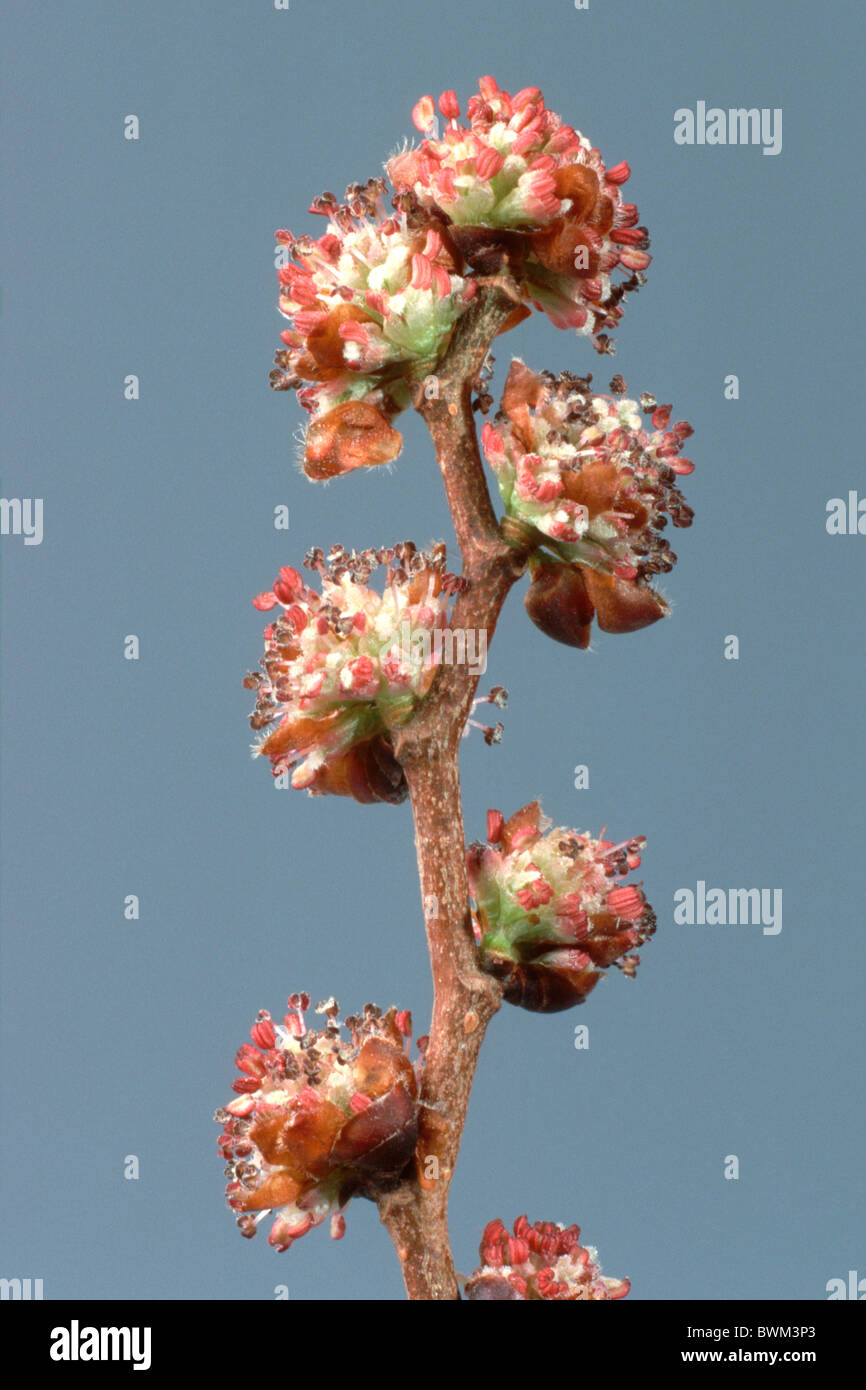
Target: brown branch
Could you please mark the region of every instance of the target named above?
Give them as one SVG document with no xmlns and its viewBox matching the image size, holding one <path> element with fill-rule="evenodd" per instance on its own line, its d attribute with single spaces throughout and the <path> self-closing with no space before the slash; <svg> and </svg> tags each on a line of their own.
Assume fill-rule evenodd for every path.
<svg viewBox="0 0 866 1390">
<path fill-rule="evenodd" d="M 471 924 L 458 760 L 460 740 L 480 675 L 465 663 L 441 666 L 419 713 L 395 738 L 395 752 L 405 771 L 412 805 L 419 870 L 434 987 L 434 1005 L 421 1094 L 420 1132 L 414 1174 L 380 1201 L 380 1214 L 395 1243 L 410 1300 L 454 1300 L 460 1297 L 448 1236 L 447 1211 L 449 1187 L 462 1137 L 475 1070 L 486 1027 L 501 1002 L 501 986 L 478 969 Z M 493 338 L 514 311 L 514 289 L 497 278 L 481 288 L 471 310 L 460 320 L 437 374 L 438 394 L 417 403 L 432 436 L 461 551 L 466 588 L 455 599 L 451 630 L 486 634 L 488 648 L 506 595 L 525 566 L 526 556 L 503 540 L 490 499 L 471 406 L 472 393 Z"/>
</svg>

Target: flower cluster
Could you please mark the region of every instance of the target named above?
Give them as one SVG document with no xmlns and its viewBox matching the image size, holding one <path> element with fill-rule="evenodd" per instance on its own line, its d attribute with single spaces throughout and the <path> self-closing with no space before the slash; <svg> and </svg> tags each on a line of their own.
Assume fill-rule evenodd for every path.
<svg viewBox="0 0 866 1390">
<path fill-rule="evenodd" d="M 622 377 L 613 378 L 610 396 L 592 394 L 590 376 L 536 374 L 515 358 L 508 375 L 499 414 L 483 428 L 483 447 L 498 482 L 510 527 L 539 545 L 530 562 L 532 582 L 525 605 L 536 625 L 556 640 L 585 649 L 594 615 L 603 631 L 618 633 L 637 630 L 670 613 L 667 603 L 651 586 L 651 579 L 672 569 L 677 557 L 661 534 L 670 519 L 675 527 L 689 527 L 694 516 L 676 485 L 678 476 L 692 473 L 694 465 L 680 451 L 693 430 L 685 421 L 670 425 L 671 407 L 644 393 L 638 402 L 627 398 Z M 645 429 L 642 413 L 651 416 Z"/>
<path fill-rule="evenodd" d="M 526 301 L 545 312 L 556 326 L 595 336 L 598 350 L 609 350 L 608 338 L 599 330 L 614 327 L 622 317 L 622 298 L 641 285 L 649 261 L 647 228 L 638 225 L 638 207 L 623 200 L 621 188 L 631 174 L 626 162 L 608 169 L 588 139 L 547 108 L 539 88 L 527 87 L 512 96 L 487 75 L 467 104 L 468 125 L 460 125 L 460 108 L 454 91 L 443 92 L 437 104 L 445 125 L 440 139 L 434 132 L 438 122 L 432 96 L 424 96 L 413 109 L 414 125 L 427 136 L 420 145 L 396 154 L 385 167 L 396 188 L 413 191 L 422 207 L 446 219 L 453 242 L 472 265 L 483 272 L 500 267 L 506 257 Z M 619 268 L 629 277 L 615 285 L 611 278 Z"/>
<path fill-rule="evenodd" d="M 640 959 L 633 952 L 655 932 L 655 917 L 640 886 L 620 881 L 638 866 L 645 841 L 642 836 L 619 844 L 549 825 L 537 802 L 531 802 L 505 821 L 499 811 L 488 812 L 488 844 L 472 843 L 467 852 L 468 874 L 474 909 L 473 922 L 482 969 L 504 983 L 504 999 L 534 1012 L 557 1012 L 584 1001 L 607 967 L 614 965 L 633 978 Z"/>
<path fill-rule="evenodd" d="M 339 1238 L 346 1228 L 341 1210 L 354 1195 L 374 1197 L 397 1179 L 412 1158 L 417 1138 L 418 1079 L 407 1053 L 412 1021 L 408 1013 L 365 1006 L 361 1017 L 344 1020 L 351 1041 L 343 1037 L 336 1002 L 330 999 L 316 1008 L 327 1020 L 322 1031 L 308 1030 L 303 1019 L 309 995 L 291 995 L 283 1024 L 275 1024 L 263 1010 L 251 1030 L 251 1042 L 240 1047 L 235 1063 L 242 1076 L 231 1085 L 237 1096 L 214 1116 L 224 1128 L 217 1145 L 227 1161 L 227 1203 L 237 1214 L 242 1235 L 254 1237 L 259 1221 L 270 1212 L 276 1216 L 268 1240 L 280 1252 L 330 1216 L 332 1236 Z"/>
<path fill-rule="evenodd" d="M 349 795 L 361 802 L 401 802 L 408 793 L 404 775 L 392 752 L 391 732 L 409 719 L 432 681 L 444 648 L 432 636 L 447 628 L 448 599 L 461 582 L 445 571 L 445 546 L 440 544 L 427 553 L 406 542 L 392 548 L 351 552 L 333 546 L 326 562 L 320 550 L 311 551 L 304 563 L 321 574 L 321 594 L 307 587 L 297 569 L 283 567 L 272 589 L 253 600 L 258 610 L 282 609 L 281 615 L 266 628 L 262 672 L 248 673 L 244 685 L 258 692 L 251 724 L 256 731 L 268 730 L 253 751 L 270 759 L 275 776 L 293 767 L 291 786 L 318 794 Z M 367 584 L 376 566 L 387 567 L 382 594 Z"/>
<path fill-rule="evenodd" d="M 499 1219 L 489 1223 L 483 1234 L 479 1252 L 482 1263 L 465 1284 L 466 1298 L 471 1301 L 545 1300 L 566 1301 L 591 1300 L 620 1300 L 629 1293 L 630 1280 L 604 1277 L 597 1262 L 597 1250 L 580 1245 L 580 1228 L 547 1222 L 530 1223 L 524 1215 L 514 1222 L 512 1234 Z"/>
<path fill-rule="evenodd" d="M 392 416 L 409 405 L 413 387 L 432 371 L 453 326 L 475 291 L 475 282 L 457 275 L 454 257 L 429 219 L 404 210 L 389 214 L 384 202 L 385 180 L 350 186 L 342 206 L 331 193 L 319 196 L 310 210 L 328 216 L 328 229 L 321 238 L 297 237 L 282 229 L 275 234 L 292 258 L 279 270 L 280 310 L 292 325 L 281 335 L 286 348 L 277 353 L 270 383 L 276 389 L 297 389 L 300 401 L 313 417 L 306 434 L 303 465 L 309 477 L 322 480 L 360 467 L 390 462 L 400 453 L 401 437 L 390 425 Z"/>
<path fill-rule="evenodd" d="M 546 108 L 538 88 L 526 88 L 512 97 L 486 76 L 468 105 L 468 126 L 462 126 L 455 92 L 443 92 L 438 104 L 446 125 L 441 139 L 428 135 L 419 146 L 395 155 L 386 166 L 396 192 L 388 206 L 385 178 L 349 185 L 343 203 L 327 191 L 313 201 L 310 211 L 327 217 L 327 231 L 318 238 L 277 230 L 284 261 L 278 269 L 280 311 L 289 321 L 270 381 L 275 390 L 294 389 L 312 418 L 304 439 L 303 468 L 310 478 L 319 479 L 395 460 L 403 444 L 392 418 L 412 403 L 424 379 L 435 372 L 456 323 L 478 291 L 477 277 L 509 267 L 523 299 L 499 331 L 505 331 L 529 313 L 528 304 L 544 311 L 554 323 L 593 337 L 598 350 L 610 350 L 607 330 L 619 323 L 624 295 L 640 286 L 649 261 L 647 229 L 637 225 L 637 207 L 623 201 L 622 186 L 630 175 L 627 163 L 608 169 L 587 139 Z M 436 117 L 432 98 L 424 97 L 414 108 L 415 125 L 426 132 Z M 613 282 L 617 270 L 628 278 Z"/>
</svg>

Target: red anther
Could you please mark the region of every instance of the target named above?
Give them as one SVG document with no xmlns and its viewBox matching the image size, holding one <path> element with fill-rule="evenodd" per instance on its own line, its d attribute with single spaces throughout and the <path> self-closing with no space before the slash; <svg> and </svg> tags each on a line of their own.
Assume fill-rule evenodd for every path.
<svg viewBox="0 0 866 1390">
<path fill-rule="evenodd" d="M 500 811 L 493 809 L 489 809 L 487 813 L 487 839 L 490 844 L 495 845 L 499 844 L 501 840 L 504 819 Z"/>
<path fill-rule="evenodd" d="M 646 909 L 646 899 L 639 888 L 635 888 L 635 884 L 629 883 L 617 888 L 612 888 L 607 896 L 607 906 L 619 917 L 623 917 L 629 922 L 637 922 L 638 917 L 643 917 Z"/>
<path fill-rule="evenodd" d="M 526 106 L 530 104 L 534 106 L 543 106 L 543 99 L 541 91 L 536 87 L 527 87 L 522 89 L 511 98 L 512 109 L 516 112 L 521 110 Z"/>
<path fill-rule="evenodd" d="M 618 259 L 623 266 L 632 271 L 644 271 L 651 262 L 652 258 L 648 252 L 637 248 L 627 247 L 622 249 Z M 621 316 L 621 310 L 611 308 L 608 314 L 618 320 Z"/>
<path fill-rule="evenodd" d="M 235 1066 L 249 1076 L 261 1079 L 265 1074 L 266 1069 L 261 1052 L 251 1044 L 242 1044 L 235 1057 Z"/>
<path fill-rule="evenodd" d="M 645 247 L 648 243 L 647 231 L 645 227 L 635 226 L 620 226 L 612 229 L 609 234 L 612 241 L 620 245 L 640 247 Z"/>
<path fill-rule="evenodd" d="M 532 488 L 533 495 L 539 503 L 543 503 L 551 501 L 562 494 L 562 485 L 556 480 L 550 478 L 539 483 L 535 483 Z"/>
<path fill-rule="evenodd" d="M 637 223 L 639 214 L 637 204 L 621 203 L 616 214 L 616 222 L 619 227 L 634 227 Z"/>
<path fill-rule="evenodd" d="M 567 924 L 573 932 L 581 932 L 587 927 L 588 917 L 583 905 L 583 895 L 579 890 L 565 895 L 557 902 L 557 916 L 560 921 Z"/>
<path fill-rule="evenodd" d="M 460 115 L 460 109 L 455 90 L 446 90 L 440 96 L 438 102 L 439 111 L 445 120 L 457 120 Z"/>
<path fill-rule="evenodd" d="M 314 330 L 322 326 L 328 317 L 327 313 L 310 309 L 305 309 L 294 314 L 294 324 L 297 331 L 305 336 L 312 334 Z"/>
<path fill-rule="evenodd" d="M 437 190 L 440 196 L 446 200 L 453 200 L 456 196 L 456 188 L 454 171 L 449 168 L 444 168 L 434 176 Z"/>
<path fill-rule="evenodd" d="M 369 343 L 369 326 L 356 321 L 347 321 L 338 327 L 338 336 L 344 341 L 355 342 L 365 346 Z"/>
<path fill-rule="evenodd" d="M 651 418 L 653 426 L 656 430 L 666 430 L 670 422 L 672 410 L 672 406 L 668 404 L 658 406 L 653 412 Z"/>
<path fill-rule="evenodd" d="M 302 578 L 297 570 L 289 566 L 284 566 L 280 569 L 278 577 L 274 584 L 274 593 L 281 602 L 287 605 L 291 603 L 303 593 L 304 587 Z"/>
<path fill-rule="evenodd" d="M 281 1217 L 276 1220 L 271 1230 L 268 1241 L 279 1249 L 288 1249 L 295 1239 L 299 1239 L 313 1227 L 313 1218 L 309 1215 L 304 1215 L 292 1221 L 285 1217 Z"/>
<path fill-rule="evenodd" d="M 511 148 L 510 154 L 517 156 L 522 156 L 540 142 L 540 138 L 536 121 L 530 120 L 525 123 L 517 138 Z M 558 209 L 559 205 L 559 199 L 551 195 L 547 195 Z M 528 110 L 523 113 L 524 118 L 529 114 Z M 538 194 L 539 200 L 542 195 Z"/>
<path fill-rule="evenodd" d="M 360 1114 L 369 1108 L 373 1102 L 370 1097 L 360 1092 L 356 1092 L 351 1098 L 349 1104 L 353 1114 Z"/>
<path fill-rule="evenodd" d="M 379 681 L 372 659 L 368 656 L 363 655 L 350 662 L 345 672 L 350 676 L 350 682 L 348 688 L 355 695 L 373 694 L 378 687 Z"/>
<path fill-rule="evenodd" d="M 412 121 L 416 128 L 423 134 L 427 134 L 435 119 L 435 108 L 432 96 L 425 94 L 415 105 L 412 110 Z"/>
<path fill-rule="evenodd" d="M 285 618 L 291 625 L 296 633 L 302 632 L 308 624 L 309 620 L 309 616 L 307 611 L 297 603 L 293 603 L 286 609 Z"/>
<path fill-rule="evenodd" d="M 247 1118 L 256 1108 L 256 1102 L 251 1094 L 246 1094 L 242 1091 L 238 1098 L 232 1101 L 225 1107 L 233 1117 L 239 1120 Z M 246 1089 L 245 1079 L 240 1081 L 240 1086 Z M 237 1090 L 237 1082 L 232 1088 Z"/>
<path fill-rule="evenodd" d="M 318 303 L 318 292 L 314 283 L 309 279 L 298 279 L 293 282 L 291 293 L 292 300 L 297 304 L 309 308 Z"/>
<path fill-rule="evenodd" d="M 553 897 L 553 888 L 540 876 L 516 892 L 515 896 L 522 906 L 528 910 L 541 906 L 551 901 Z"/>
<path fill-rule="evenodd" d="M 509 123 L 511 130 L 518 132 L 518 139 L 511 147 L 511 153 L 522 153 L 524 148 L 521 144 L 521 138 L 531 132 L 534 137 L 539 137 L 542 133 L 542 121 L 541 116 L 532 105 L 527 105 L 520 112 L 515 114 Z M 536 140 L 534 139 L 529 142 L 529 148 Z"/>
<path fill-rule="evenodd" d="M 441 234 L 433 228 L 428 229 L 423 250 L 423 255 L 432 261 L 441 253 L 443 245 Z"/>
<path fill-rule="evenodd" d="M 250 1094 L 260 1089 L 260 1081 L 252 1077 L 244 1077 L 234 1080 L 231 1084 L 231 1089 L 240 1095 Z"/>
<path fill-rule="evenodd" d="M 265 591 L 256 596 L 252 601 L 254 607 L 260 611 L 267 611 L 275 607 L 279 602 L 275 594 L 271 591 Z"/>
<path fill-rule="evenodd" d="M 524 1263 L 529 1257 L 530 1249 L 528 1241 L 517 1237 L 508 1237 L 504 1243 L 507 1262 L 512 1265 L 516 1265 Z"/>
<path fill-rule="evenodd" d="M 264 1051 L 274 1048 L 276 1037 L 272 1022 L 268 1019 L 258 1021 L 251 1029 L 251 1037 L 253 1042 Z"/>
<path fill-rule="evenodd" d="M 611 184 L 618 185 L 624 184 L 630 176 L 631 172 L 630 168 L 627 162 L 623 161 L 607 170 L 604 177 L 606 182 Z"/>
<path fill-rule="evenodd" d="M 485 1227 L 482 1236 L 482 1244 L 488 1245 L 500 1238 L 500 1236 L 506 1234 L 506 1229 L 501 1219 L 497 1218 L 488 1223 Z"/>
<path fill-rule="evenodd" d="M 411 259 L 411 275 L 410 284 L 413 289 L 428 289 L 432 281 L 432 265 L 430 260 L 425 256 L 419 253 L 414 253 Z"/>
<path fill-rule="evenodd" d="M 560 201 L 556 194 L 556 184 L 552 175 L 547 170 L 541 170 L 533 174 L 530 185 L 531 197 L 540 202 L 548 202 L 553 206 L 558 207 Z"/>
<path fill-rule="evenodd" d="M 555 153 L 565 153 L 580 147 L 580 140 L 574 129 L 566 124 L 557 129 L 548 141 L 548 148 Z"/>
<path fill-rule="evenodd" d="M 479 178 L 486 180 L 494 178 L 501 170 L 504 164 L 504 159 L 499 151 L 490 146 L 484 146 L 475 158 L 476 171 Z"/>
<path fill-rule="evenodd" d="M 445 266 L 438 264 L 434 264 L 432 268 L 432 281 L 436 293 L 439 298 L 443 298 L 451 293 L 451 278 Z"/>
</svg>

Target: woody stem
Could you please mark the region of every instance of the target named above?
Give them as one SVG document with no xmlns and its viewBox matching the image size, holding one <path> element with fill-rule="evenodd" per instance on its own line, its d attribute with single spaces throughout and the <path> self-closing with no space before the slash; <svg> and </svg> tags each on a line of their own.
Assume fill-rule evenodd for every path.
<svg viewBox="0 0 866 1390">
<path fill-rule="evenodd" d="M 420 1096 L 419 1138 L 414 1173 L 380 1201 L 380 1215 L 393 1238 L 410 1300 L 455 1300 L 460 1298 L 446 1221 L 449 1188 L 463 1132 L 476 1065 L 486 1027 L 501 1002 L 501 987 L 478 968 L 471 923 L 458 759 L 459 744 L 479 678 L 478 671 L 463 663 L 441 666 L 416 717 L 395 735 L 395 753 L 405 772 L 412 805 L 421 890 L 434 986 L 433 1012 Z M 526 555 L 503 540 L 491 503 L 478 444 L 471 397 L 492 340 L 514 310 L 514 291 L 495 281 L 479 291 L 471 308 L 460 321 L 436 374 L 437 391 L 417 404 L 431 433 L 462 556 L 464 586 L 454 602 L 452 630 L 475 633 L 477 647 L 482 631 L 489 647 L 504 600 L 524 568 Z"/>
</svg>

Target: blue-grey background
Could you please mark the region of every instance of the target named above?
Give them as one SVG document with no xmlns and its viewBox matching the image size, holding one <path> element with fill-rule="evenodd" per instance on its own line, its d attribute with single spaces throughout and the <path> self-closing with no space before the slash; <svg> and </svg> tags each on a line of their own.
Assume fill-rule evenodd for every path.
<svg viewBox="0 0 866 1390">
<path fill-rule="evenodd" d="M 3 538 L 3 1276 L 43 1278 L 45 1297 L 269 1299 L 283 1282 L 294 1300 L 402 1299 L 398 1267 L 372 1204 L 353 1203 L 342 1244 L 319 1229 L 285 1256 L 239 1238 L 224 1203 L 212 1110 L 228 1098 L 235 1051 L 260 1006 L 279 1013 L 290 990 L 411 1007 L 422 1032 L 431 1003 L 408 811 L 274 791 L 266 766 L 250 761 L 243 672 L 258 659 L 263 621 L 249 600 L 312 543 L 359 545 L 451 535 L 441 487 L 420 420 L 403 419 L 406 447 L 396 467 L 313 487 L 293 466 L 300 408 L 265 384 L 279 332 L 272 229 L 322 230 L 305 211 L 314 193 L 368 177 L 406 136 L 415 99 L 453 86 L 464 101 L 486 71 L 511 90 L 533 84 L 614 163 L 626 157 L 654 256 L 646 289 L 629 302 L 613 362 L 538 316 L 498 345 L 497 385 L 513 352 L 539 367 L 624 374 L 632 393 L 649 388 L 694 424 L 693 530 L 677 534 L 673 619 L 632 637 L 597 637 L 588 655 L 550 643 L 528 623 L 515 593 L 492 648 L 487 678 L 511 691 L 503 746 L 467 739 L 462 760 L 468 835 L 481 835 L 488 805 L 510 811 L 537 794 L 557 823 L 650 838 L 642 874 L 660 923 L 634 983 L 613 972 L 582 1009 L 547 1019 L 506 1008 L 493 1023 L 482 1058 L 451 1205 L 457 1267 L 472 1269 L 481 1225 L 494 1216 L 578 1221 L 610 1274 L 632 1276 L 634 1299 L 824 1297 L 827 1280 L 866 1268 L 862 1203 L 863 633 L 860 601 L 866 538 L 827 536 L 825 502 L 863 483 L 860 379 L 854 333 L 860 97 L 852 3 L 596 0 L 582 13 L 568 1 L 295 1 L 282 13 L 269 0 L 67 4 L 14 2 L 6 19 L 5 323 L 9 428 L 2 495 L 44 497 L 44 544 Z M 711 886 L 783 888 L 784 930 L 675 926 L 672 894 L 701 878 Z M 673 111 L 696 104 L 784 108 L 783 148 L 675 146 Z M 290 506 L 289 535 L 272 527 L 277 504 Z M 140 661 L 123 660 L 123 637 L 139 635 Z M 590 1024 L 590 1051 L 574 1050 L 576 1024 Z M 739 635 L 740 661 L 723 660 L 725 635 Z M 573 789 L 575 764 L 589 764 L 590 790 Z M 141 920 L 123 919 L 128 893 L 140 894 Z M 126 374 L 140 376 L 141 400 L 124 400 Z M 723 399 L 726 374 L 740 376 L 740 400 Z M 142 138 L 123 139 L 123 117 L 135 113 Z M 727 1154 L 740 1157 L 739 1181 L 722 1177 Z M 127 1154 L 139 1156 L 140 1180 L 123 1179 Z"/>
</svg>

